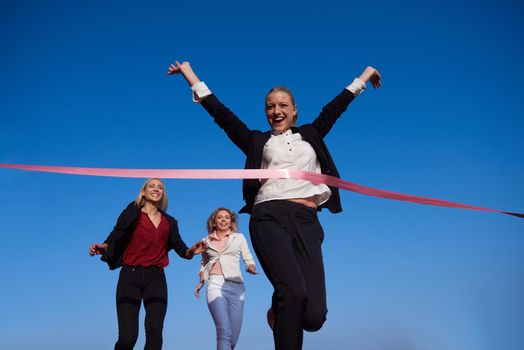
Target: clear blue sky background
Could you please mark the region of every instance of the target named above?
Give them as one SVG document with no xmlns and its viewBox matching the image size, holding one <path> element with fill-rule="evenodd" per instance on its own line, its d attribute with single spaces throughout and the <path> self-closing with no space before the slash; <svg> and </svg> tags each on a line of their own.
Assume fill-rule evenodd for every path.
<svg viewBox="0 0 524 350">
<path fill-rule="evenodd" d="M 0 162 L 95 167 L 150 168 L 242 168 L 244 159 L 201 107 L 193 103 L 183 78 L 163 74 L 173 60 L 188 60 L 211 89 L 252 128 L 267 129 L 262 100 L 269 87 L 283 84 L 295 91 L 301 122 L 308 122 L 368 64 L 377 67 L 383 75 L 383 90 L 369 89 L 354 102 L 326 139 L 343 178 L 369 186 L 519 212 L 524 212 L 524 117 L 521 98 L 524 94 L 524 21 L 521 1 L 342 1 L 304 2 L 186 1 L 20 1 L 0 2 Z M 329 309 L 328 320 L 321 332 L 306 335 L 305 349 L 414 350 L 517 350 L 524 349 L 524 220 L 506 215 L 425 206 L 362 196 L 344 191 L 342 214 L 320 214 L 326 234 L 324 247 Z M 144 180 L 46 174 L 0 169 L 1 227 L 0 349 L 111 349 L 117 334 L 114 295 L 118 274 L 87 254 L 89 244 L 104 240 L 123 207 L 133 199 Z M 204 301 L 193 297 L 198 260 L 184 261 L 173 254 L 167 271 L 170 298 L 164 333 L 165 349 L 211 349 L 215 347 L 214 327 Z M 242 206 L 241 181 L 166 180 L 171 212 L 179 221 L 182 235 L 188 245 L 204 236 L 207 215 L 219 205 L 237 210 Z M 270 349 L 273 343 L 264 316 L 270 301 L 271 288 L 264 275 L 246 277 L 246 310 L 238 349 Z M 246 235 L 249 216 L 241 215 L 240 228 Z M 143 348 L 143 327 L 137 349 Z"/>
</svg>

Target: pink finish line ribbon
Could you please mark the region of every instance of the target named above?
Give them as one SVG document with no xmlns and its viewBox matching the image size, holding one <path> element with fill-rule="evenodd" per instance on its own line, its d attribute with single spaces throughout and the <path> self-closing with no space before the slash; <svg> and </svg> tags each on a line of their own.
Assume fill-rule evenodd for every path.
<svg viewBox="0 0 524 350">
<path fill-rule="evenodd" d="M 0 168 L 79 175 L 132 178 L 154 178 L 177 179 L 293 179 L 305 180 L 317 184 L 324 184 L 365 195 L 396 200 L 436 206 L 501 213 L 524 218 L 524 214 L 480 207 L 443 200 L 420 196 L 405 194 L 363 186 L 331 176 L 305 171 L 281 169 L 128 169 L 71 167 L 12 164 L 0 164 Z"/>
</svg>

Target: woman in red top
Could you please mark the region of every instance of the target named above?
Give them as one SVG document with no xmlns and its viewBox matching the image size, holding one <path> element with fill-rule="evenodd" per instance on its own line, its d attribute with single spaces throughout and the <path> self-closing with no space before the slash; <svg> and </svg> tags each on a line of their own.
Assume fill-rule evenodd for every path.
<svg viewBox="0 0 524 350">
<path fill-rule="evenodd" d="M 104 242 L 92 244 L 89 252 L 90 256 L 101 254 L 101 260 L 105 261 L 112 270 L 122 266 L 119 277 L 116 295 L 119 335 L 115 350 L 133 349 L 138 337 L 138 323 L 140 306 L 143 301 L 146 312 L 145 321 L 146 341 L 144 349 L 149 350 L 160 350 L 162 346 L 162 330 L 167 307 L 167 286 L 164 271 L 169 262 L 168 251 L 173 248 L 181 258 L 190 259 L 196 254 L 200 254 L 205 247 L 201 241 L 188 248 L 179 235 L 177 221 L 166 213 L 168 201 L 163 182 L 159 179 L 153 178 L 145 182 L 136 199 L 120 215 L 114 228 Z"/>
</svg>

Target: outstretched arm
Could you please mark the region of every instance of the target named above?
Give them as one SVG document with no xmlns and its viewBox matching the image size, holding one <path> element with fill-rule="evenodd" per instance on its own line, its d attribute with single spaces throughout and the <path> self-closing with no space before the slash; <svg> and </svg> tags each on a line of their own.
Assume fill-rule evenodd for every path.
<svg viewBox="0 0 524 350">
<path fill-rule="evenodd" d="M 166 74 L 171 75 L 178 74 L 182 75 L 190 87 L 193 93 L 193 101 L 197 103 L 201 102 L 205 99 L 212 94 L 206 84 L 201 81 L 194 72 L 189 62 L 185 60 L 182 64 L 178 61 L 175 61 L 175 64 L 170 64 L 170 65 Z"/>
<path fill-rule="evenodd" d="M 171 64 L 168 69 L 168 72 L 165 73 L 169 75 L 180 74 L 181 74 L 187 82 L 191 88 L 192 87 L 197 83 L 201 81 L 200 80 L 194 72 L 188 61 L 181 63 L 179 61 L 175 61 L 175 64 Z"/>
<path fill-rule="evenodd" d="M 201 103 L 208 113 L 212 116 L 219 127 L 223 129 L 234 144 L 247 154 L 250 140 L 253 132 L 228 108 L 220 102 L 216 96 L 211 92 L 204 82 L 199 79 L 191 67 L 190 63 L 186 61 L 182 63 L 175 61 L 175 64 L 170 65 L 166 74 L 171 75 L 179 74 L 183 76 L 193 92 L 193 101 L 197 103 Z"/>
<path fill-rule="evenodd" d="M 358 78 L 357 78 L 329 103 L 323 107 L 322 111 L 317 118 L 313 121 L 312 125 L 322 137 L 325 137 L 337 120 L 347 108 L 351 101 L 363 91 L 368 80 L 374 88 L 381 88 L 381 76 L 375 68 L 368 66 L 363 71 Z"/>
</svg>

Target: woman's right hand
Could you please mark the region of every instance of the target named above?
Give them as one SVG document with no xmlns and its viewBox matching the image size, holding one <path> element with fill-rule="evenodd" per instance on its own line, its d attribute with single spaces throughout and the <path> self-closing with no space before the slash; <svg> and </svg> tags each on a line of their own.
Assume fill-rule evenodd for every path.
<svg viewBox="0 0 524 350">
<path fill-rule="evenodd" d="M 107 243 L 105 243 L 99 244 L 95 243 L 91 245 L 89 249 L 89 255 L 92 256 L 101 254 L 105 254 L 104 253 L 108 246 Z"/>
<path fill-rule="evenodd" d="M 170 75 L 181 74 L 185 79 L 189 85 L 191 87 L 200 81 L 194 72 L 189 62 L 185 61 L 181 63 L 179 61 L 175 61 L 175 63 L 169 65 L 168 70 L 166 74 Z"/>
<path fill-rule="evenodd" d="M 180 61 L 175 61 L 175 64 L 170 64 L 170 65 L 166 74 L 171 75 L 183 73 L 185 71 L 191 70 L 191 67 L 189 62 L 188 61 L 184 61 L 183 63 L 178 62 Z"/>
</svg>

